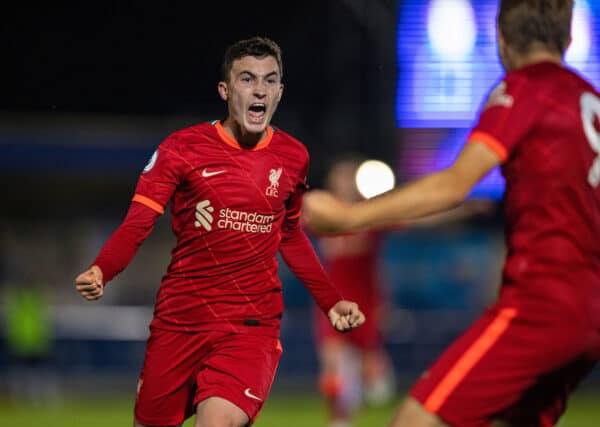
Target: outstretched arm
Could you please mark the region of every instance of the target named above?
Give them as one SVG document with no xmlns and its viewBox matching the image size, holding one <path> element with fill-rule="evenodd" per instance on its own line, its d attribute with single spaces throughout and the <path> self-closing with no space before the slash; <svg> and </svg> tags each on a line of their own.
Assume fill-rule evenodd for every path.
<svg viewBox="0 0 600 427">
<path fill-rule="evenodd" d="M 133 201 L 124 221 L 105 244 L 90 268 L 78 275 L 75 281 L 76 290 L 87 300 L 96 300 L 103 296 L 104 285 L 125 268 L 129 263 L 142 243 L 152 230 L 159 214 L 155 211 L 146 206 Z"/>
<path fill-rule="evenodd" d="M 320 233 L 337 233 L 389 227 L 402 222 L 408 222 L 453 208 L 463 201 L 475 184 L 491 171 L 501 160 L 496 153 L 485 145 L 473 141 L 465 146 L 454 163 L 446 169 L 425 176 L 403 186 L 368 200 L 352 204 L 346 203 L 323 191 L 313 191 L 304 195 L 304 219 L 310 229 Z"/>
<path fill-rule="evenodd" d="M 419 218 L 405 221 L 399 224 L 402 226 L 415 227 L 427 227 L 456 222 L 479 215 L 490 215 L 493 211 L 496 203 L 494 201 L 486 199 L 468 199 L 453 208 Z"/>
</svg>

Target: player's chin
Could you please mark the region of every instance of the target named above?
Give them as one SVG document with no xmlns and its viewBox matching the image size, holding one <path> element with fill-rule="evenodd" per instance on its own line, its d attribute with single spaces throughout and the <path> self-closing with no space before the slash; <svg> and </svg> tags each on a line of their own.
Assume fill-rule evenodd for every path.
<svg viewBox="0 0 600 427">
<path fill-rule="evenodd" d="M 250 114 L 246 116 L 245 124 L 246 130 L 250 133 L 260 133 L 264 132 L 269 122 L 269 118 L 267 114 L 255 115 L 257 114 Z"/>
</svg>

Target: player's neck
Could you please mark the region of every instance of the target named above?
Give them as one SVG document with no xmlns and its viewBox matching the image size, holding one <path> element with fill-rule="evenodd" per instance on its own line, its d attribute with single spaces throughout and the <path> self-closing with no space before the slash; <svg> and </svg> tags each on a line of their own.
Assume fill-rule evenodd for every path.
<svg viewBox="0 0 600 427">
<path fill-rule="evenodd" d="M 266 135 L 266 131 L 258 134 L 256 133 L 245 132 L 239 124 L 233 121 L 227 119 L 222 122 L 222 125 L 226 132 L 243 148 L 247 149 L 251 149 L 255 147 Z"/>
<path fill-rule="evenodd" d="M 554 63 L 561 66 L 563 65 L 563 60 L 562 55 L 552 52 L 545 50 L 534 50 L 525 55 L 513 57 L 513 69 L 519 69 L 526 66 L 531 65 L 538 63 L 545 62 L 549 62 Z"/>
</svg>

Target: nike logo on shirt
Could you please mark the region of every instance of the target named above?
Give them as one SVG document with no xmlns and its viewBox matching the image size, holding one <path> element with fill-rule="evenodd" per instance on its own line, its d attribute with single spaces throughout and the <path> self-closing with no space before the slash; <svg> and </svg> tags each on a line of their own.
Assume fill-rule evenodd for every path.
<svg viewBox="0 0 600 427">
<path fill-rule="evenodd" d="M 263 400 L 250 392 L 250 388 L 246 388 L 244 392 L 245 396 L 246 396 L 255 400 L 261 401 Z"/>
<path fill-rule="evenodd" d="M 219 170 L 210 172 L 206 169 L 203 169 L 202 174 L 203 177 L 209 177 L 217 175 L 225 172 L 225 170 Z"/>
</svg>

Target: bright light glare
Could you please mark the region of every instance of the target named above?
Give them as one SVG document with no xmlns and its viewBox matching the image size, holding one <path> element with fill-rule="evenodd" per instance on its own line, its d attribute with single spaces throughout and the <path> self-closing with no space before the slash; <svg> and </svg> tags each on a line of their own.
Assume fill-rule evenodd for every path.
<svg viewBox="0 0 600 427">
<path fill-rule="evenodd" d="M 384 162 L 376 160 L 367 160 L 361 164 L 357 170 L 355 178 L 356 185 L 359 192 L 364 198 L 370 198 L 390 190 L 395 186 L 395 177 L 391 168 Z"/>
<path fill-rule="evenodd" d="M 573 12 L 572 25 L 571 29 L 572 37 L 572 41 L 566 53 L 565 60 L 570 63 L 585 62 L 588 58 L 591 45 L 591 39 L 590 16 L 589 7 L 586 1 L 582 0 L 578 0 L 575 4 Z"/>
<path fill-rule="evenodd" d="M 434 0 L 430 5 L 428 13 L 428 23 L 427 21 L 429 39 L 434 50 L 443 58 L 449 60 L 465 60 L 472 51 L 474 47 L 477 32 L 473 10 L 468 0 Z"/>
</svg>

